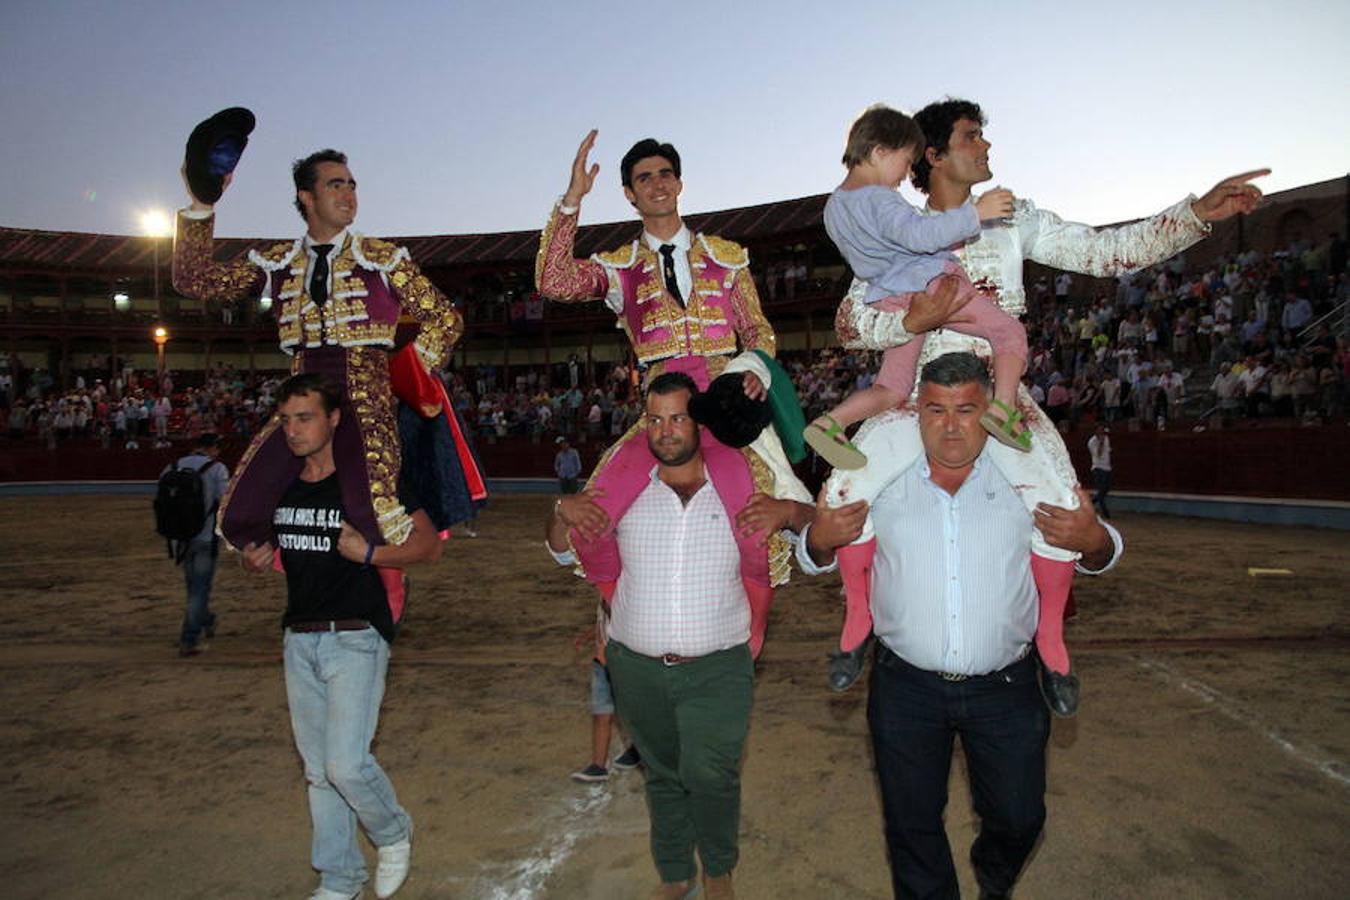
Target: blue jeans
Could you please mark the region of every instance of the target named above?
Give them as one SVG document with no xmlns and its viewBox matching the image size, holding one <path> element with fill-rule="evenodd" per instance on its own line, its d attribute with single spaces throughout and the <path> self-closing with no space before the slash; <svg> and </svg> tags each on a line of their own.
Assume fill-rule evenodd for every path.
<svg viewBox="0 0 1350 900">
<path fill-rule="evenodd" d="M 320 874 L 323 887 L 343 893 L 356 893 L 367 880 L 366 865 L 358 843 L 358 823 L 377 848 L 409 838 L 412 819 L 398 803 L 393 786 L 370 752 L 384 689 L 390 646 L 374 628 L 358 631 L 305 633 L 285 632 L 284 654 L 286 686 L 296 746 L 303 760 L 313 831 L 310 863 Z"/>
<path fill-rule="evenodd" d="M 214 626 L 215 616 L 209 611 L 209 596 L 217 561 L 218 543 L 215 539 L 204 541 L 194 539 L 189 542 L 181 563 L 185 579 L 187 596 L 185 615 L 181 630 L 180 643 L 191 647 L 197 643 L 203 629 Z"/>
<path fill-rule="evenodd" d="M 1009 893 L 1042 829 L 1045 818 L 1045 751 L 1050 731 L 1049 715 L 1037 687 L 1035 653 L 999 671 L 963 681 L 950 681 L 910 665 L 879 642 L 868 697 L 868 718 L 881 793 L 894 894 L 907 900 L 958 900 L 959 887 L 943 820 L 954 737 L 959 734 L 967 761 L 973 804 L 981 820 L 981 830 L 971 850 L 971 859 L 980 888 L 996 895 Z"/>
<path fill-rule="evenodd" d="M 592 660 L 592 666 L 590 686 L 590 711 L 592 715 L 612 715 L 615 711 L 615 704 L 612 686 L 607 667 L 597 660 Z"/>
</svg>

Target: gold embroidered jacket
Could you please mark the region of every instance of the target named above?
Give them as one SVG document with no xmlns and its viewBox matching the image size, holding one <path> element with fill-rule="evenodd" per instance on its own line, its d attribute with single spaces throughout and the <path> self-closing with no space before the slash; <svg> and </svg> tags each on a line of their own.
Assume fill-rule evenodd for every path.
<svg viewBox="0 0 1350 900">
<path fill-rule="evenodd" d="M 541 237 L 536 263 L 536 283 L 541 295 L 566 303 L 604 298 L 619 317 L 619 324 L 629 336 L 640 364 L 647 365 L 675 357 L 697 356 L 721 363 L 737 352 L 737 337 L 743 350 L 759 349 L 774 355 L 777 337 L 763 313 L 748 267 L 748 252 L 738 244 L 712 235 L 695 234 L 688 256 L 694 283 L 689 300 L 683 307 L 666 291 L 657 254 L 641 240 L 581 261 L 572 257 L 578 216 L 562 214 L 556 206 Z"/>
<path fill-rule="evenodd" d="M 414 342 L 418 355 L 430 371 L 438 368 L 463 332 L 463 317 L 410 259 L 406 248 L 351 232 L 331 259 L 332 282 L 328 302 L 321 309 L 310 299 L 303 239 L 278 243 L 261 252 L 250 250 L 247 260 L 220 262 L 212 257 L 214 216 L 198 219 L 179 214 L 174 245 L 172 275 L 174 288 L 186 296 L 204 299 L 239 299 L 254 294 L 273 298 L 281 349 L 291 354 L 303 348 L 377 346 L 392 349 L 400 312 L 406 312 L 420 323 L 420 331 Z"/>
</svg>

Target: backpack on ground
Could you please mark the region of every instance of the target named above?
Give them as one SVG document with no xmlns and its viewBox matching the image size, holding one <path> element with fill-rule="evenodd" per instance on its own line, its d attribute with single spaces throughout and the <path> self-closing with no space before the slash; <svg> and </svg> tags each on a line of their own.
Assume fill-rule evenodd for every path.
<svg viewBox="0 0 1350 900">
<path fill-rule="evenodd" d="M 214 514 L 217 504 L 207 507 L 204 472 L 217 461 L 209 459 L 198 468 L 174 466 L 163 473 L 159 478 L 156 497 L 153 504 L 155 515 L 157 533 L 172 542 L 179 542 L 183 546 L 201 531 L 209 516 Z"/>
</svg>

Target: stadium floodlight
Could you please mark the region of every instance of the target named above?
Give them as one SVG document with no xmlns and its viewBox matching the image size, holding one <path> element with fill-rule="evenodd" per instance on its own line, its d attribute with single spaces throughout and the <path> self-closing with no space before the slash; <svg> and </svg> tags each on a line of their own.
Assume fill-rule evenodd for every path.
<svg viewBox="0 0 1350 900">
<path fill-rule="evenodd" d="M 156 310 L 156 316 L 162 318 L 164 313 L 160 295 L 160 239 L 172 233 L 170 219 L 167 213 L 160 209 L 152 208 L 141 213 L 140 220 L 143 233 L 152 239 L 153 259 L 153 293 Z"/>
<path fill-rule="evenodd" d="M 169 339 L 168 330 L 162 326 L 156 326 L 151 333 L 156 346 L 157 378 L 161 391 L 163 388 L 166 367 L 166 345 Z"/>
<path fill-rule="evenodd" d="M 162 209 L 149 209 L 140 214 L 140 222 L 143 233 L 149 237 L 158 238 L 168 236 L 171 232 L 171 225 L 169 217 Z"/>
</svg>

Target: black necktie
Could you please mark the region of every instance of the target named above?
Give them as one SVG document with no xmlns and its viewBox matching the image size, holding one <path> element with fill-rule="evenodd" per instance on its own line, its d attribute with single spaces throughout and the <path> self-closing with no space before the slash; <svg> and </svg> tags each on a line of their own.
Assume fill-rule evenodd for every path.
<svg viewBox="0 0 1350 900">
<path fill-rule="evenodd" d="M 327 283 L 329 271 L 328 255 L 334 244 L 316 244 L 311 248 L 317 255 L 311 276 L 310 287 L 310 297 L 318 307 L 324 307 L 328 298 L 328 287 Z"/>
<path fill-rule="evenodd" d="M 685 302 L 679 287 L 674 266 L 673 255 L 676 248 L 673 244 L 662 244 L 659 249 L 663 262 L 662 270 L 665 286 L 668 292 L 683 306 Z"/>
</svg>

